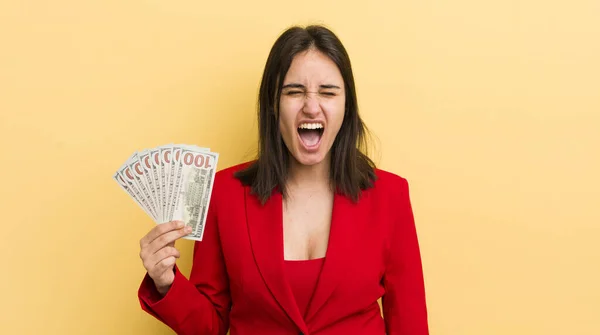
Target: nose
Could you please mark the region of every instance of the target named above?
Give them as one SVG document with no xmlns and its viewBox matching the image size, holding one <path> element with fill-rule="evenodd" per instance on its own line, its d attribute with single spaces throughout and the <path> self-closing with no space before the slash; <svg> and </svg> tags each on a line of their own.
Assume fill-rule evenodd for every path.
<svg viewBox="0 0 600 335">
<path fill-rule="evenodd" d="M 304 113 L 312 116 L 317 114 L 321 112 L 320 103 L 318 97 L 318 93 L 306 93 L 304 101 L 303 111 Z"/>
</svg>

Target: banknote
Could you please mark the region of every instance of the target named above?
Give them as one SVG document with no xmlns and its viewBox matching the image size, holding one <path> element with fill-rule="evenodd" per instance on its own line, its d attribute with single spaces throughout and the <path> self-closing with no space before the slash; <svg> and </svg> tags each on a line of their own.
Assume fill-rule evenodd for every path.
<svg viewBox="0 0 600 335">
<path fill-rule="evenodd" d="M 129 169 L 125 169 L 126 176 L 133 179 L 135 184 L 143 197 L 144 197 L 156 220 L 158 220 L 158 210 L 155 204 L 148 184 L 147 183 L 146 178 L 144 174 L 142 165 L 139 159 L 139 153 L 135 153 L 131 158 L 131 161 L 128 162 Z M 131 174 L 131 176 L 128 175 Z"/>
<path fill-rule="evenodd" d="M 218 162 L 218 154 L 192 149 L 183 149 L 180 157 L 181 173 L 174 192 L 174 202 L 172 220 L 180 220 L 192 228 L 192 234 L 187 238 L 197 240 L 201 240 L 203 235 L 209 200 L 211 193 L 215 170 Z"/>
<path fill-rule="evenodd" d="M 169 193 L 168 216 L 173 218 L 173 213 L 175 209 L 176 203 L 175 195 L 178 191 L 178 187 L 181 180 L 183 166 L 180 161 L 181 155 L 182 150 L 194 151 L 199 152 L 208 152 L 211 150 L 208 148 L 202 148 L 197 146 L 181 144 L 177 149 L 174 149 L 174 154 L 173 154 L 171 175 L 169 183 Z"/>
<path fill-rule="evenodd" d="M 172 151 L 171 157 L 168 170 L 169 171 L 169 175 L 167 187 L 168 187 L 167 192 L 167 209 L 168 217 L 172 217 L 173 209 L 173 197 L 174 197 L 173 193 L 175 181 L 175 175 L 176 167 L 179 163 L 179 160 L 182 148 L 181 146 L 173 146 Z"/>
<path fill-rule="evenodd" d="M 154 205 L 158 206 L 158 211 L 162 214 L 159 218 L 159 222 L 166 222 L 166 217 L 164 211 L 164 204 L 162 200 L 162 194 L 163 192 L 161 186 L 160 161 L 160 149 L 158 148 L 149 149 L 151 158 L 150 161 L 152 169 L 152 174 L 154 179 L 154 183 L 156 190 L 157 201 Z"/>
<path fill-rule="evenodd" d="M 156 176 L 152 169 L 151 159 L 150 155 L 150 151 L 146 150 L 142 150 L 138 155 L 139 163 L 139 167 L 142 171 L 139 172 L 143 177 L 147 190 L 151 193 L 151 197 L 153 204 L 158 216 L 157 219 L 162 219 L 162 213 L 158 204 L 158 199 L 157 194 L 158 189 L 155 185 Z"/>
<path fill-rule="evenodd" d="M 113 175 L 114 180 L 155 223 L 159 224 L 179 220 L 192 228 L 192 233 L 184 237 L 191 240 L 202 241 L 218 162 L 219 154 L 211 151 L 209 147 L 202 147 L 194 145 L 170 143 L 159 147 L 144 149 L 133 153 L 117 170 Z"/>
<path fill-rule="evenodd" d="M 161 180 L 162 200 L 161 198 L 162 206 L 162 212 L 167 214 L 163 219 L 167 223 L 168 217 L 168 182 L 170 163 L 171 162 L 172 146 L 168 145 L 160 147 L 160 153 L 159 160 Z"/>
</svg>

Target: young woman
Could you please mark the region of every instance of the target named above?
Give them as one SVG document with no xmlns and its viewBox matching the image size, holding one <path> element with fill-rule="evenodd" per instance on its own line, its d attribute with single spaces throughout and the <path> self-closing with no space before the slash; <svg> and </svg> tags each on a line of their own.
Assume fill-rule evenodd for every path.
<svg viewBox="0 0 600 335">
<path fill-rule="evenodd" d="M 361 152 L 365 130 L 359 115 L 354 81 L 349 58 L 340 40 L 327 27 L 310 26 L 305 28 L 291 27 L 279 37 L 272 48 L 265 67 L 259 95 L 259 152 L 257 160 L 222 170 L 216 175 L 203 240 L 195 243 L 192 269 L 189 280 L 174 266 L 179 254 L 173 242 L 190 232 L 178 222 L 165 223 L 155 227 L 141 239 L 141 257 L 147 272 L 138 293 L 142 308 L 181 334 L 258 334 L 262 335 L 313 334 L 428 335 L 427 310 L 420 252 L 411 206 L 407 181 L 396 175 L 376 168 L 370 159 Z M 378 302 L 382 298 L 383 314 Z"/>
</svg>

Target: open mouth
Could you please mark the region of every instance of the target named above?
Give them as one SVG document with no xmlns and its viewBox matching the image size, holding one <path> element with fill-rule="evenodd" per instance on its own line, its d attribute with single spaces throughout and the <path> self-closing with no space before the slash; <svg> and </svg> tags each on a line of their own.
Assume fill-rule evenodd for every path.
<svg viewBox="0 0 600 335">
<path fill-rule="evenodd" d="M 305 146 L 309 148 L 313 147 L 318 145 L 322 136 L 324 132 L 324 126 L 320 123 L 302 123 L 298 128 L 299 137 Z"/>
</svg>

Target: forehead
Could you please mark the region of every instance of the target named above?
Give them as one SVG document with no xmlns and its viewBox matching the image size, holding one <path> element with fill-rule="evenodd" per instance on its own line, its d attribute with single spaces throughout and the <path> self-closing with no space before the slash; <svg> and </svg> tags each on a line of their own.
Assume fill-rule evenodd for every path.
<svg viewBox="0 0 600 335">
<path fill-rule="evenodd" d="M 310 49 L 295 55 L 289 68 L 284 80 L 284 85 L 294 82 L 306 85 L 311 84 L 337 84 L 341 86 L 343 79 L 341 73 L 334 61 L 318 50 Z"/>
</svg>

